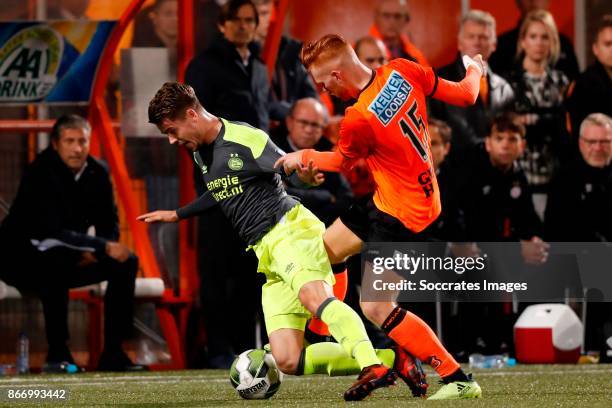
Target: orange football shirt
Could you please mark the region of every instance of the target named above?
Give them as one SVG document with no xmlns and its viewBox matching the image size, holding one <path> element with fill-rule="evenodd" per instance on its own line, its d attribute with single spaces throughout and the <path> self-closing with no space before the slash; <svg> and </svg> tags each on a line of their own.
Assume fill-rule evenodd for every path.
<svg viewBox="0 0 612 408">
<path fill-rule="evenodd" d="M 347 109 L 341 125 L 338 149 L 345 158 L 350 160 L 364 158 L 372 174 L 376 184 L 374 201 L 378 209 L 393 216 L 402 222 L 410 230 L 417 233 L 423 230 L 437 218 L 441 211 L 441 202 L 430 149 L 430 139 L 427 126 L 426 97 L 434 93 L 437 85 L 437 78 L 431 69 L 403 59 L 397 59 L 378 69 L 372 81 L 360 94 L 356 103 Z"/>
</svg>

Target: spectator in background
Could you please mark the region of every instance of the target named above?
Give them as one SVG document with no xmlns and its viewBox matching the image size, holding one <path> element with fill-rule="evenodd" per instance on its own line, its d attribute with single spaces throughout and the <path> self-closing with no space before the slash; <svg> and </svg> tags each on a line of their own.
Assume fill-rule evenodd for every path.
<svg viewBox="0 0 612 408">
<path fill-rule="evenodd" d="M 431 154 L 438 183 L 442 205 L 442 212 L 433 225 L 433 233 L 436 238 L 442 241 L 461 241 L 464 237 L 456 227 L 462 225 L 462 218 L 456 202 L 459 197 L 460 192 L 454 192 L 452 178 L 453 170 L 446 159 L 451 150 L 451 140 L 453 136 L 452 130 L 448 124 L 433 117 L 428 118 Z"/>
<path fill-rule="evenodd" d="M 198 53 L 208 48 L 220 32 L 219 30 L 218 23 L 222 8 L 229 0 L 196 0 L 194 3 L 194 25 L 196 50 Z"/>
<path fill-rule="evenodd" d="M 365 36 L 357 40 L 354 46 L 355 51 L 359 59 L 369 68 L 375 70 L 379 68 L 379 67 L 388 63 L 385 46 L 382 40 L 369 36 Z"/>
<path fill-rule="evenodd" d="M 99 362 L 99 371 L 133 371 L 147 368 L 132 363 L 121 348 L 132 328 L 134 291 L 138 260 L 125 245 L 119 243 L 119 227 L 112 186 L 106 166 L 89 155 L 91 127 L 85 119 L 76 115 L 67 115 L 57 120 L 51 132 L 51 145 L 39 155 L 28 167 L 21 182 L 17 196 L 0 229 L 0 250 L 2 254 L 1 278 L 21 291 L 33 291 L 42 301 L 48 346 L 47 371 L 61 371 L 60 362 L 74 363 L 68 344 L 68 292 L 70 288 L 108 281 L 105 299 L 104 349 Z M 93 228 L 95 237 L 88 233 Z"/>
<path fill-rule="evenodd" d="M 579 128 L 579 152 L 573 160 L 563 167 L 551 185 L 551 189 L 545 220 L 547 238 L 552 241 L 581 242 L 612 242 L 612 218 L 609 213 L 612 205 L 612 118 L 602 113 L 592 113 L 585 118 Z M 587 317 L 585 342 L 586 350 L 598 350 L 600 354 L 600 362 L 612 362 L 612 310 L 611 303 L 603 303 L 589 302 L 587 306 Z M 606 273 L 607 266 L 601 272 Z"/>
<path fill-rule="evenodd" d="M 496 51 L 492 54 L 489 62 L 493 71 L 503 73 L 512 69 L 516 62 L 520 29 L 527 15 L 533 11 L 544 10 L 548 10 L 550 0 L 515 0 L 521 16 L 515 28 L 500 35 L 499 37 Z M 565 35 L 559 34 L 559 46 L 558 59 L 553 63 L 551 67 L 563 72 L 570 81 L 575 79 L 579 73 L 579 69 L 577 60 L 572 43 Z"/>
<path fill-rule="evenodd" d="M 303 43 L 283 35 L 280 41 L 277 55 L 276 64 L 271 86 L 270 117 L 275 120 L 284 121 L 290 108 L 297 100 L 309 97 L 318 98 L 318 94 L 311 79 L 300 60 L 299 55 Z M 262 48 L 267 36 L 274 6 L 273 0 L 255 0 L 260 20 L 256 33 L 256 40 Z"/>
<path fill-rule="evenodd" d="M 208 342 L 209 366 L 213 368 L 229 368 L 237 352 L 255 347 L 255 323 L 261 290 L 257 280 L 257 259 L 252 251 L 245 252 L 246 244 L 242 241 L 218 206 L 216 206 L 198 217 L 200 231 L 215 231 L 215 234 L 200 233 L 198 239 L 201 282 L 201 297 Z M 266 66 L 259 60 L 254 40 L 259 18 L 256 7 L 250 0 L 231 0 L 223 6 L 219 19 L 219 28 L 222 33 L 201 53 L 191 61 L 186 71 L 185 82 L 193 87 L 199 100 L 213 114 L 234 121 L 244 122 L 268 132 L 268 106 L 269 86 Z M 229 305 L 234 319 L 229 320 L 215 312 L 220 304 Z M 205 192 L 201 182 L 201 170 L 194 166 L 194 177 L 199 196 Z"/>
<path fill-rule="evenodd" d="M 460 195 L 455 198 L 458 206 L 463 213 L 465 222 L 465 242 L 479 242 L 490 256 L 495 253 L 496 248 L 481 243 L 500 242 L 520 242 L 522 259 L 527 263 L 539 265 L 547 260 L 548 243 L 542 242 L 541 223 L 535 211 L 530 189 L 523 171 L 518 162 L 526 145 L 525 138 L 526 130 L 515 114 L 504 114 L 493 119 L 490 131 L 483 144 L 476 146 L 464 162 L 464 166 L 460 174 L 453 172 L 453 184 Z M 449 340 L 457 348 L 453 350 L 463 357 L 472 352 L 481 352 L 493 354 L 511 351 L 513 315 L 502 310 L 502 304 L 478 303 L 476 308 L 472 303 L 463 303 L 457 317 L 457 327 L 468 335 L 451 336 Z M 469 315 L 469 319 L 461 318 Z"/>
<path fill-rule="evenodd" d="M 573 160 L 565 164 L 551 185 L 548 205 L 546 211 L 545 223 L 548 238 L 555 241 L 606 242 L 612 242 L 612 217 L 607 215 L 612 207 L 612 168 L 610 164 L 612 159 L 612 119 L 608 116 L 601 113 L 592 113 L 584 119 L 579 129 L 579 152 Z"/>
<path fill-rule="evenodd" d="M 524 19 L 519 34 L 518 53 L 520 62 L 507 77 L 515 93 L 514 110 L 520 114 L 527 131 L 526 135 L 527 145 L 520 162 L 536 197 L 536 207 L 541 218 L 545 207 L 548 184 L 567 152 L 569 141 L 566 129 L 565 114 L 563 103 L 568 81 L 562 72 L 552 68 L 559 57 L 559 39 L 553 18 L 547 11 L 538 10 L 528 14 Z"/>
<path fill-rule="evenodd" d="M 592 49 L 596 59 L 595 63 L 589 67 L 577 79 L 569 97 L 568 106 L 574 135 L 579 136 L 580 125 L 589 114 L 597 112 L 612 116 L 612 14 L 608 14 L 602 18 L 596 31 Z"/>
<path fill-rule="evenodd" d="M 329 142 L 322 138 L 323 130 L 327 124 L 328 118 L 326 108 L 315 98 L 305 98 L 297 101 L 293 104 L 286 118 L 287 133 L 283 135 L 277 135 L 272 140 L 285 152 L 297 151 L 303 149 L 316 148 L 320 150 L 330 150 L 332 146 Z M 328 226 L 347 208 L 352 198 L 352 194 L 348 183 L 340 173 L 334 172 L 325 172 L 325 181 L 319 186 L 307 189 L 289 186 L 285 187 L 288 193 L 299 198 L 303 204 Z"/>
<path fill-rule="evenodd" d="M 467 240 L 488 242 L 521 241 L 527 251 L 546 248 L 539 238 L 537 245 L 531 239 L 541 236 L 541 223 L 536 215 L 531 197 L 531 189 L 527 182 L 526 176 L 518 161 L 526 146 L 526 129 L 515 114 L 507 113 L 493 119 L 489 134 L 485 137 L 484 145 L 475 146 L 462 172 L 460 206 L 465 215 Z M 527 262 L 538 262 L 543 259 L 525 256 Z"/>
<path fill-rule="evenodd" d="M 199 99 L 211 113 L 236 121 L 242 121 L 267 132 L 269 124 L 268 103 L 269 91 L 267 68 L 259 58 L 254 40 L 259 20 L 256 7 L 250 0 L 241 1 L 234 0 L 226 3 L 222 10 L 219 21 L 219 28 L 222 33 L 211 43 L 210 47 L 198 55 L 189 63 L 186 73 L 186 82 L 193 87 Z"/>
<path fill-rule="evenodd" d="M 512 89 L 505 79 L 496 74 L 489 69 L 486 77 L 481 78 L 481 84 L 479 96 L 475 104 L 467 107 L 460 107 L 448 104 L 435 100 L 430 100 L 430 108 L 432 116 L 446 122 L 453 129 L 453 150 L 449 159 L 460 161 L 465 151 L 478 143 L 483 141 L 488 132 L 488 126 L 493 117 L 505 110 L 512 104 L 514 95 Z M 495 20 L 491 14 L 480 10 L 471 10 L 461 18 L 458 36 L 458 54 L 454 62 L 438 70 L 437 74 L 442 78 L 453 81 L 459 81 L 465 76 L 466 70 L 462 61 L 462 56 L 467 55 L 472 58 L 479 53 L 486 62 L 496 47 L 496 25 Z"/>
<path fill-rule="evenodd" d="M 132 42 L 132 47 L 164 47 L 175 51 L 177 46 L 178 26 L 178 0 L 155 0 L 154 4 L 140 12 L 135 21 L 134 34 Z"/>
<path fill-rule="evenodd" d="M 404 58 L 425 66 L 430 66 L 423 53 L 416 47 L 404 33 L 406 27 L 410 21 L 410 17 L 407 0 L 380 0 L 376 8 L 374 22 L 369 31 L 369 35 L 382 40 L 387 48 L 387 59 Z"/>
</svg>

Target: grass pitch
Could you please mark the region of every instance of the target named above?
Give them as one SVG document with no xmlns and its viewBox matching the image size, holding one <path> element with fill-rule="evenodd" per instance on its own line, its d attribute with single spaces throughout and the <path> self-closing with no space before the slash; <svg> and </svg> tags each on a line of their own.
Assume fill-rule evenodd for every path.
<svg viewBox="0 0 612 408">
<path fill-rule="evenodd" d="M 191 371 L 126 374 L 93 373 L 76 375 L 36 375 L 0 378 L 0 406 L 49 406 L 54 407 L 67 406 L 182 407 L 268 406 L 285 407 L 316 407 L 345 406 L 342 396 L 343 391 L 352 383 L 354 377 L 329 377 L 323 376 L 285 377 L 278 393 L 269 400 L 257 401 L 247 401 L 240 398 L 230 384 L 227 371 L 217 370 L 191 370 Z M 479 400 L 449 401 L 428 401 L 411 397 L 408 389 L 400 380 L 397 386 L 377 391 L 365 401 L 356 404 L 366 407 L 424 406 L 429 407 L 575 407 L 612 407 L 612 365 L 594 365 L 574 366 L 564 365 L 534 366 L 520 365 L 516 367 L 497 370 L 472 370 L 483 391 L 483 398 Z M 25 389 L 31 388 L 48 389 L 69 389 L 69 398 L 66 402 L 16 401 L 8 402 L 6 398 L 8 389 Z M 430 395 L 438 389 L 437 376 L 429 371 Z"/>
</svg>

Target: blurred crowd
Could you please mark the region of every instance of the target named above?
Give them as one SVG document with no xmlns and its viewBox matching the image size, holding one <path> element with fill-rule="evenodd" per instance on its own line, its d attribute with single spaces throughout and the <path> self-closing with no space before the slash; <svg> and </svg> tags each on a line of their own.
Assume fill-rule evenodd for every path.
<svg viewBox="0 0 612 408">
<path fill-rule="evenodd" d="M 558 31 L 546 1 L 516 1 L 522 15 L 515 28 L 497 37 L 495 17 L 485 11 L 471 10 L 462 16 L 457 37 L 457 59 L 435 71 L 442 78 L 459 82 L 467 73 L 461 57 L 481 54 L 488 65 L 476 104 L 466 108 L 452 106 L 433 99 L 429 103 L 429 133 L 433 158 L 442 195 L 443 212 L 433 227 L 439 240 L 461 242 L 520 242 L 523 261 L 535 265 L 546 263 L 551 241 L 609 242 L 612 238 L 612 219 L 606 210 L 612 203 L 612 98 L 612 15 L 602 17 L 591 43 L 596 62 L 581 73 L 571 42 Z M 270 132 L 274 141 L 287 152 L 308 148 L 333 150 L 344 109 L 352 104 L 318 92 L 299 60 L 300 42 L 283 35 L 271 84 L 267 80 L 265 67 L 257 57 L 268 31 L 273 5 L 272 0 L 229 1 L 221 9 L 217 35 L 189 66 L 186 78 L 208 110 L 229 119 L 243 121 Z M 512 352 L 512 325 L 518 311 L 501 304 L 464 304 L 445 310 L 445 342 L 461 359 L 472 352 Z M 395 58 L 404 58 L 429 67 L 427 59 L 406 34 L 411 14 L 406 1 L 388 0 L 379 2 L 370 28 L 353 45 L 362 62 L 374 70 Z M 225 245 L 217 237 L 201 237 L 201 275 L 217 281 L 219 264 L 226 269 L 222 281 L 213 287 L 203 286 L 205 310 L 235 297 L 243 284 L 252 292 L 254 276 L 245 280 L 244 270 L 254 270 L 254 261 L 234 237 L 235 247 Z M 328 224 L 355 199 L 369 196 L 374 188 L 365 163 L 359 163 L 343 174 L 326 174 L 326 184 L 312 190 L 288 190 Z M 234 324 L 212 318 L 207 329 L 210 337 L 225 336 Z M 228 364 L 234 351 L 229 337 L 220 350 L 208 349 L 219 364 Z M 202 228 L 214 221 L 218 231 L 222 226 L 222 215 L 213 213 L 202 220 Z M 477 316 L 478 323 L 465 332 L 458 329 L 467 325 L 462 315 Z M 410 305 L 433 320 L 430 305 Z M 359 262 L 353 263 L 350 282 L 359 282 Z M 592 334 L 587 345 L 595 350 L 602 335 Z M 352 285 L 347 299 L 357 302 L 358 290 Z M 601 321 L 588 326 L 601 329 Z M 228 227 L 222 229 L 228 235 L 234 235 Z M 595 310 L 593 320 L 603 315 Z"/>
<path fill-rule="evenodd" d="M 551 241 L 612 242 L 612 234 L 612 48 L 612 15 L 602 15 L 589 46 L 596 60 L 581 73 L 571 41 L 558 31 L 547 1 L 516 0 L 521 15 L 516 27 L 497 36 L 496 19 L 488 12 L 472 9 L 461 16 L 455 61 L 434 69 L 439 77 L 459 82 L 467 74 L 461 57 L 480 54 L 487 63 L 487 75 L 481 81 L 479 97 L 473 106 L 457 108 L 431 98 L 428 108 L 431 150 L 442 197 L 443 213 L 432 227 L 439 240 L 453 242 L 520 242 L 523 261 L 537 266 L 546 262 Z M 344 109 L 352 104 L 319 91 L 300 62 L 301 42 L 283 34 L 271 80 L 260 56 L 274 15 L 274 0 L 203 1 L 197 28 L 201 50 L 188 65 L 185 79 L 208 111 L 229 120 L 245 122 L 268 132 L 276 144 L 286 152 L 312 148 L 320 150 L 334 150 Z M 208 367 L 229 367 L 236 353 L 255 345 L 260 293 L 255 257 L 246 247 L 217 208 L 200 217 L 199 256 L 202 307 L 207 337 Z M 512 352 L 512 325 L 519 310 L 502 303 L 450 305 L 444 308 L 444 342 L 460 359 L 474 352 Z M 396 58 L 404 58 L 429 67 L 425 54 L 410 40 L 410 8 L 405 0 L 381 0 L 377 5 L 373 20 L 353 46 L 359 59 L 374 70 Z M 288 187 L 288 192 L 296 196 L 327 225 L 352 203 L 373 193 L 373 182 L 365 163 L 356 163 L 350 171 L 326 174 L 322 186 L 306 190 Z M 176 51 L 178 0 L 156 0 L 136 17 L 132 47 L 163 47 Z M 607 305 L 597 305 L 590 314 L 587 349 L 598 349 L 604 320 L 612 314 Z M 347 301 L 358 305 L 359 260 L 349 262 L 350 284 Z M 435 327 L 432 305 L 412 305 Z M 57 16 L 81 12 L 69 9 L 69 1 Z M 469 313 L 471 322 L 477 317 L 477 325 L 461 318 Z M 194 172 L 197 187 L 200 183 L 197 168 Z"/>
</svg>

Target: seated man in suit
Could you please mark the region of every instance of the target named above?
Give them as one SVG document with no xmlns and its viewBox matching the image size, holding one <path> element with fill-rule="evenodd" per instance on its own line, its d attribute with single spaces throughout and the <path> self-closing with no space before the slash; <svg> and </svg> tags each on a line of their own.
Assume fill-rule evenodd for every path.
<svg viewBox="0 0 612 408">
<path fill-rule="evenodd" d="M 59 367 L 64 362 L 75 364 L 68 346 L 68 289 L 108 280 L 105 298 L 105 318 L 104 349 L 99 362 L 99 369 L 105 371 L 126 371 L 141 370 L 146 368 L 133 364 L 122 350 L 122 342 L 128 335 L 132 325 L 135 278 L 138 268 L 138 260 L 125 245 L 118 242 L 119 234 L 117 212 L 108 171 L 103 164 L 89 155 L 91 127 L 85 119 L 76 115 L 67 115 L 58 119 L 52 129 L 50 146 L 38 155 L 25 171 L 16 197 L 8 215 L 0 227 L 0 250 L 2 262 L 0 278 L 23 292 L 33 292 L 42 300 L 48 346 L 47 367 Z M 95 236 L 88 234 L 95 228 Z"/>
</svg>

